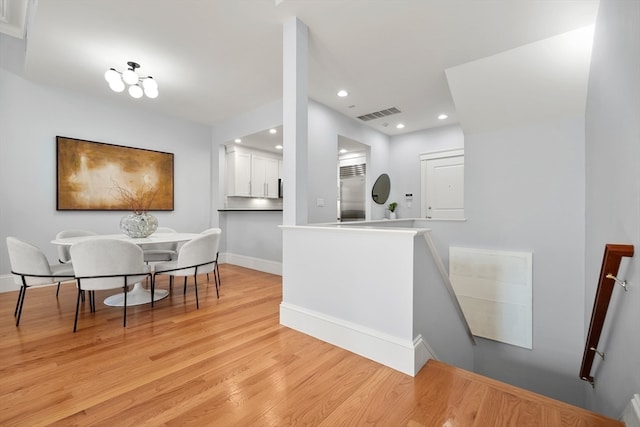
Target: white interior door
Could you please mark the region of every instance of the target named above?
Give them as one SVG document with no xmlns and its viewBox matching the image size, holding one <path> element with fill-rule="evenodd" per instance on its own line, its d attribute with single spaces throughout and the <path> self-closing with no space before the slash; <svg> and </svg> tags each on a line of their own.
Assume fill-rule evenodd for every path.
<svg viewBox="0 0 640 427">
<path fill-rule="evenodd" d="M 422 180 L 422 217 L 430 219 L 464 219 L 464 155 L 461 149 L 452 152 L 421 156 Z"/>
</svg>

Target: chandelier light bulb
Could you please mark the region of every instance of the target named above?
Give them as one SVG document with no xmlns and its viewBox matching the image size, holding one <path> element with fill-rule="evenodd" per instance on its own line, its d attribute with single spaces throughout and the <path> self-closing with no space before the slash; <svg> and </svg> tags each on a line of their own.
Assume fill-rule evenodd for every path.
<svg viewBox="0 0 640 427">
<path fill-rule="evenodd" d="M 124 82 L 130 85 L 134 85 L 138 83 L 139 78 L 136 72 L 131 69 L 129 69 L 122 73 L 122 78 Z"/>
<path fill-rule="evenodd" d="M 149 76 L 142 81 L 143 88 L 146 90 L 145 91 L 149 90 L 153 91 L 154 89 L 157 93 L 158 87 L 157 82 L 150 76 Z"/>
<path fill-rule="evenodd" d="M 128 91 L 129 91 L 130 96 L 137 99 L 142 97 L 143 93 L 143 91 L 141 87 L 137 85 L 133 85 L 131 86 L 130 86 Z"/>
<path fill-rule="evenodd" d="M 158 97 L 159 93 L 156 87 L 156 89 L 151 88 L 149 89 L 144 88 L 144 94 L 149 98 L 150 98 L 154 99 Z"/>
<path fill-rule="evenodd" d="M 117 80 L 114 80 L 110 82 L 109 81 L 109 86 L 114 92 L 118 92 L 119 93 L 125 90 L 125 86 L 124 82 L 120 79 Z"/>
<path fill-rule="evenodd" d="M 111 68 L 105 72 L 104 76 L 106 81 L 110 83 L 114 81 L 121 80 L 120 72 L 119 74 L 115 69 Z"/>
</svg>

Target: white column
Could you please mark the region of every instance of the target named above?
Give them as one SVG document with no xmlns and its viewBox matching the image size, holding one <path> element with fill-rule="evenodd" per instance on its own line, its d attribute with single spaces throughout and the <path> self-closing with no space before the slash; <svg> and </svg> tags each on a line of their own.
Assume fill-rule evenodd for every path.
<svg viewBox="0 0 640 427">
<path fill-rule="evenodd" d="M 308 204 L 307 200 L 308 184 L 307 166 L 308 162 L 308 28 L 302 21 L 294 17 L 285 22 L 283 32 L 283 178 L 284 186 L 283 209 L 283 225 L 299 225 L 306 224 L 308 220 Z"/>
</svg>

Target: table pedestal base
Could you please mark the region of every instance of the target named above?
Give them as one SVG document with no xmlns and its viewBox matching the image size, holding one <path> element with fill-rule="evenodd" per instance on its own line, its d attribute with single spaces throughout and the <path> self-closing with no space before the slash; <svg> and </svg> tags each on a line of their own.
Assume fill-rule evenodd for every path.
<svg viewBox="0 0 640 427">
<path fill-rule="evenodd" d="M 127 306 L 139 305 L 151 303 L 151 291 L 143 288 L 141 283 L 136 283 L 131 291 L 128 292 L 127 297 Z M 108 297 L 104 300 L 104 304 L 110 306 L 124 306 L 124 293 L 121 293 Z M 154 301 L 160 300 L 168 296 L 169 291 L 161 289 L 156 289 L 154 292 Z"/>
</svg>

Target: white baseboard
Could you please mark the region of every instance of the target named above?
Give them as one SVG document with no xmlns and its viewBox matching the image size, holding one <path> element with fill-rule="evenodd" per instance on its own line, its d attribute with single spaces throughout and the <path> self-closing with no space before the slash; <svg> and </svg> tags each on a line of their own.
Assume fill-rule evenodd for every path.
<svg viewBox="0 0 640 427">
<path fill-rule="evenodd" d="M 282 263 L 274 261 L 266 260 L 247 256 L 230 253 L 220 253 L 220 257 L 219 260 L 221 264 L 226 263 L 235 265 L 268 273 L 282 276 Z"/>
<path fill-rule="evenodd" d="M 0 276 L 0 293 L 15 291 L 19 290 L 20 286 L 15 283 L 13 275 L 9 274 L 10 275 L 6 275 Z"/>
<path fill-rule="evenodd" d="M 414 352 L 415 356 L 414 360 L 414 367 L 416 375 L 420 370 L 427 362 L 430 359 L 439 360 L 435 353 L 432 349 L 424 339 L 420 333 L 414 340 Z"/>
<path fill-rule="evenodd" d="M 10 292 L 19 290 L 20 286 L 16 284 L 12 275 L 4 275 L 0 277 L 0 293 Z M 57 286 L 57 283 L 51 283 L 53 284 L 42 285 L 38 285 L 38 287 Z"/>
<path fill-rule="evenodd" d="M 415 376 L 418 372 L 430 358 L 435 358 L 428 345 L 420 335 L 413 341 L 403 341 L 399 339 L 374 330 L 297 306 L 283 302 L 280 306 L 280 320 L 281 324 L 347 350 L 377 362 L 408 375 Z"/>
<path fill-rule="evenodd" d="M 624 411 L 624 412 L 620 420 L 624 422 L 627 427 L 640 427 L 640 394 L 634 394 L 634 395 Z"/>
</svg>

